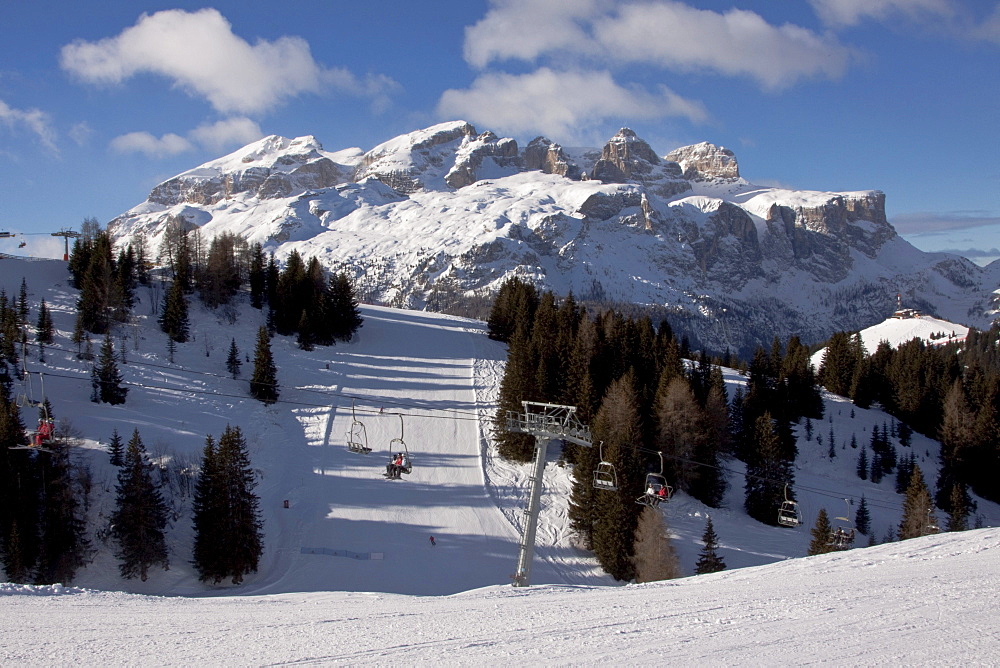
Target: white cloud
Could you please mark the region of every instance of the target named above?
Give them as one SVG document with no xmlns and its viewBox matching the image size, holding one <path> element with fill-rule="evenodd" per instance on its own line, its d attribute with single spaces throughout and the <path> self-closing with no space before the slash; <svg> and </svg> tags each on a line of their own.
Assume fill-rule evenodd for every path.
<svg viewBox="0 0 1000 668">
<path fill-rule="evenodd" d="M 514 59 L 530 61 L 545 53 L 585 50 L 590 40 L 584 29 L 584 21 L 592 18 L 610 4 L 604 0 L 494 0 L 493 7 L 485 17 L 465 31 L 464 55 L 468 63 L 481 69 L 495 60 Z"/>
<path fill-rule="evenodd" d="M 698 68 L 732 76 L 743 75 L 752 77 L 768 88 L 782 88 L 807 77 L 840 77 L 852 56 L 852 51 L 829 35 L 822 35 L 796 25 L 771 25 L 755 12 L 734 9 L 724 12 L 701 10 L 673 0 L 650 0 L 627 4 L 601 0 L 494 0 L 493 7 L 481 21 L 466 29 L 465 58 L 474 67 L 483 68 L 496 61 L 511 59 L 531 62 L 546 59 L 564 64 L 573 58 L 596 69 L 634 65 L 655 65 L 666 70 L 687 71 Z"/>
<path fill-rule="evenodd" d="M 142 153 L 152 158 L 168 157 L 192 150 L 194 147 L 190 141 L 174 133 L 168 133 L 158 138 L 148 132 L 131 132 L 113 139 L 110 143 L 111 150 L 121 153 Z"/>
<path fill-rule="evenodd" d="M 623 6 L 617 14 L 603 16 L 595 21 L 594 36 L 614 61 L 626 63 L 647 63 L 674 70 L 706 69 L 730 76 L 748 75 L 770 89 L 786 87 L 803 78 L 820 76 L 834 78 L 842 75 L 851 57 L 851 50 L 830 38 L 791 24 L 773 26 L 754 12 L 732 9 L 722 13 L 692 8 L 680 2 L 648 2 Z"/>
<path fill-rule="evenodd" d="M 59 153 L 55 142 L 57 136 L 51 126 L 51 120 L 49 114 L 37 109 L 22 110 L 11 107 L 0 99 L 0 122 L 12 129 L 23 126 L 33 133 L 44 146 L 54 152 Z"/>
<path fill-rule="evenodd" d="M 866 18 L 883 19 L 900 14 L 913 18 L 924 16 L 952 16 L 955 12 L 952 0 L 809 0 L 817 14 L 827 25 L 840 26 L 856 25 Z"/>
<path fill-rule="evenodd" d="M 523 134 L 536 132 L 564 138 L 578 135 L 584 129 L 608 118 L 649 119 L 678 116 L 697 122 L 704 122 L 708 115 L 700 103 L 685 99 L 662 85 L 655 94 L 636 88 L 619 86 L 608 72 L 559 72 L 544 67 L 532 73 L 523 75 L 488 73 L 477 78 L 469 90 L 446 90 L 438 104 L 439 113 L 451 117 L 469 117 L 505 132 Z"/>
<path fill-rule="evenodd" d="M 348 70 L 324 68 L 313 59 L 308 43 L 300 37 L 287 36 L 271 41 L 259 40 L 252 45 L 233 33 L 230 23 L 215 9 L 204 9 L 197 11 L 169 10 L 141 16 L 135 25 L 125 29 L 119 35 L 94 42 L 79 40 L 62 47 L 61 66 L 84 81 L 93 83 L 116 84 L 140 73 L 151 73 L 167 77 L 178 87 L 194 95 L 203 97 L 220 113 L 259 113 L 272 108 L 290 97 L 309 92 L 317 93 L 331 87 L 357 94 L 384 94 L 384 86 L 372 93 L 371 82 L 359 82 Z"/>
<path fill-rule="evenodd" d="M 82 146 L 86 144 L 91 136 L 93 131 L 87 122 L 83 121 L 77 123 L 72 126 L 69 132 L 70 137 L 77 145 Z"/>
<path fill-rule="evenodd" d="M 899 214 L 893 217 L 890 221 L 894 228 L 902 235 L 932 235 L 992 226 L 1000 226 L 1000 216 L 993 215 L 985 211 L 956 211 L 954 212 L 919 212 Z"/>
<path fill-rule="evenodd" d="M 260 139 L 263 135 L 257 123 L 247 118 L 228 118 L 212 124 L 204 124 L 193 130 L 188 135 L 190 139 L 208 149 L 219 152 L 229 147 L 242 146 Z"/>
</svg>

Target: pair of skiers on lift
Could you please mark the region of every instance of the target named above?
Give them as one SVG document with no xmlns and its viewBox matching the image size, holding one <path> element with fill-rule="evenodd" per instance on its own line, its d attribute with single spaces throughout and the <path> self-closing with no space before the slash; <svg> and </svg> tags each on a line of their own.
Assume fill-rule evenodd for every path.
<svg viewBox="0 0 1000 668">
<path fill-rule="evenodd" d="M 40 447 L 51 438 L 53 427 L 52 421 L 47 419 L 39 419 L 38 427 L 35 436 L 35 446 Z"/>
<path fill-rule="evenodd" d="M 667 487 L 664 485 L 660 485 L 658 490 L 654 485 L 650 484 L 646 490 L 646 494 L 649 500 L 654 506 L 667 499 Z"/>
<path fill-rule="evenodd" d="M 404 468 L 404 458 L 402 453 L 397 453 L 396 457 L 387 465 L 387 478 L 393 478 L 400 479 Z"/>
</svg>

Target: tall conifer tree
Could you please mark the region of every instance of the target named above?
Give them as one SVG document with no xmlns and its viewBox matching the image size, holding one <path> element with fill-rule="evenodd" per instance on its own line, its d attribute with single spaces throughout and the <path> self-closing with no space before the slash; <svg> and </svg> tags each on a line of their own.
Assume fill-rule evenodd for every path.
<svg viewBox="0 0 1000 668">
<path fill-rule="evenodd" d="M 266 404 L 271 404 L 277 402 L 279 395 L 279 387 L 277 381 L 277 370 L 270 347 L 270 336 L 266 328 L 261 326 L 258 333 L 254 359 L 254 368 L 250 383 L 250 393 L 252 397 Z"/>
<path fill-rule="evenodd" d="M 146 582 L 150 567 L 159 566 L 166 570 L 169 566 L 168 553 L 165 538 L 165 531 L 167 523 L 167 507 L 162 495 L 152 478 L 152 464 L 147 461 L 146 452 L 137 428 L 126 448 L 124 463 L 119 472 L 116 490 L 116 508 L 111 517 L 112 533 L 118 544 L 116 555 L 119 560 L 119 569 L 122 577 L 129 579 L 137 577 Z"/>
<path fill-rule="evenodd" d="M 718 544 L 718 538 L 716 533 L 710 516 L 706 520 L 705 529 L 702 538 L 703 546 L 696 564 L 695 574 L 704 574 L 716 572 L 724 570 L 726 567 L 724 560 L 717 554 Z"/>
</svg>

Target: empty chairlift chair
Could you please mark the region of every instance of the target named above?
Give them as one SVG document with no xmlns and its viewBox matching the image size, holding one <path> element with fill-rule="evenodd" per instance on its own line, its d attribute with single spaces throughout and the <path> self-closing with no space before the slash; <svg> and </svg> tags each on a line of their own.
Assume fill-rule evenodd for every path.
<svg viewBox="0 0 1000 668">
<path fill-rule="evenodd" d="M 778 512 L 778 524 L 782 526 L 791 527 L 799 527 L 802 523 L 802 518 L 801 513 L 796 502 L 788 498 L 788 486 L 786 483 L 784 492 L 785 498 Z"/>
<path fill-rule="evenodd" d="M 356 418 L 355 409 L 355 403 L 352 398 L 352 422 L 350 430 L 347 433 L 347 446 L 350 451 L 363 454 L 371 452 L 371 448 L 368 445 L 365 425 Z"/>
<path fill-rule="evenodd" d="M 593 486 L 597 489 L 608 491 L 617 491 L 618 487 L 617 473 L 614 465 L 603 458 L 603 441 L 600 445 L 601 451 L 600 455 L 601 459 L 594 473 Z"/>
</svg>

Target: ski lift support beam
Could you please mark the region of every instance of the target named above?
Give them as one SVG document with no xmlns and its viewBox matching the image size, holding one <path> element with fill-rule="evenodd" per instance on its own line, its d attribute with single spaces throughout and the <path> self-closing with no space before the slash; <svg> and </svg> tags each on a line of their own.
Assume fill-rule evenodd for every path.
<svg viewBox="0 0 1000 668">
<path fill-rule="evenodd" d="M 69 251 L 68 242 L 70 238 L 78 238 L 82 236 L 81 233 L 70 230 L 65 230 L 65 229 L 59 232 L 54 232 L 50 235 L 64 238 L 65 249 L 63 261 L 68 261 L 69 257 Z"/>
<path fill-rule="evenodd" d="M 528 504 L 524 514 L 524 527 L 520 548 L 517 570 L 513 578 L 513 585 L 519 587 L 529 586 L 537 524 L 540 508 L 540 498 L 547 448 L 550 441 L 561 440 L 587 447 L 592 447 L 592 439 L 589 426 L 582 424 L 576 416 L 576 407 L 571 406 L 523 401 L 522 406 L 525 412 L 507 411 L 506 426 L 508 431 L 533 435 L 536 441 L 534 465 L 532 476 Z"/>
</svg>

